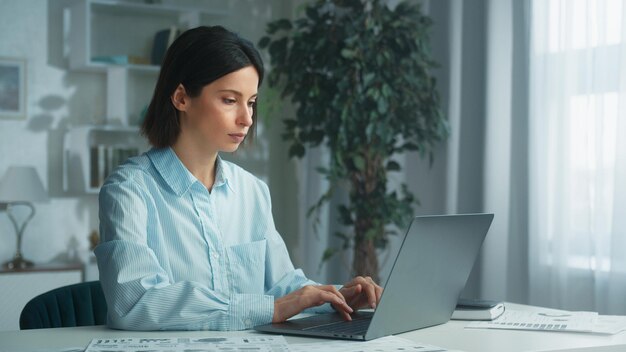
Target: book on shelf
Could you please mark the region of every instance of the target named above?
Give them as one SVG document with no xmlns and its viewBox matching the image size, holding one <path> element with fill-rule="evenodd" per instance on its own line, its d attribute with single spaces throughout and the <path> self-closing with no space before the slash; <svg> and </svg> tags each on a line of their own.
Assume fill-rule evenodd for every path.
<svg viewBox="0 0 626 352">
<path fill-rule="evenodd" d="M 161 30 L 156 33 L 154 37 L 153 45 L 152 49 L 151 62 L 154 65 L 161 65 L 164 58 L 167 50 L 177 37 L 179 35 L 179 31 L 177 27 L 171 26 L 170 28 Z"/>
<path fill-rule="evenodd" d="M 96 56 L 92 58 L 92 61 L 95 62 L 110 64 L 119 65 L 129 65 L 133 64 L 138 65 L 150 65 L 151 63 L 149 58 L 139 56 L 129 55 L 106 55 L 104 56 Z"/>
<path fill-rule="evenodd" d="M 91 188 L 95 188 L 99 186 L 98 172 L 99 168 L 99 150 L 97 146 L 92 146 L 90 149 L 90 162 L 89 185 Z"/>
<path fill-rule="evenodd" d="M 99 188 L 112 171 L 119 165 L 125 162 L 128 158 L 139 155 L 140 150 L 136 147 L 128 147 L 110 146 L 100 144 L 90 147 L 90 188 Z"/>
<path fill-rule="evenodd" d="M 505 310 L 505 307 L 503 302 L 489 300 L 459 299 L 456 307 L 452 315 L 451 319 L 456 320 L 494 320 L 503 314 Z"/>
</svg>

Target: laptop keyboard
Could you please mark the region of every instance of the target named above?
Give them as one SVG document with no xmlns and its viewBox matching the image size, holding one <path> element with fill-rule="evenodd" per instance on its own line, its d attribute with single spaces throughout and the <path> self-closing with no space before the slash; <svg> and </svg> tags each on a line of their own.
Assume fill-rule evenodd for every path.
<svg viewBox="0 0 626 352">
<path fill-rule="evenodd" d="M 311 331 L 329 333 L 343 334 L 350 335 L 364 335 L 367 331 L 369 325 L 371 321 L 371 317 L 362 317 L 362 318 L 349 321 L 342 321 L 311 327 L 303 330 Z"/>
</svg>

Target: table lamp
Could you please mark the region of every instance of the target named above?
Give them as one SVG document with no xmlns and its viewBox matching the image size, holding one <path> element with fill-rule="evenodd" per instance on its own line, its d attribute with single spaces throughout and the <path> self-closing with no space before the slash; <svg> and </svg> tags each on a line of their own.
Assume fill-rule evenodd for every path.
<svg viewBox="0 0 626 352">
<path fill-rule="evenodd" d="M 5 210 L 15 229 L 17 239 L 16 252 L 13 259 L 3 264 L 6 269 L 22 269 L 32 266 L 34 262 L 24 259 L 21 251 L 22 239 L 25 227 L 35 214 L 35 209 L 32 202 L 39 201 L 47 201 L 48 197 L 46 192 L 35 168 L 30 166 L 11 166 L 6 172 L 0 182 L 0 210 Z M 25 206 L 31 211 L 20 226 L 13 212 L 13 207 Z"/>
</svg>

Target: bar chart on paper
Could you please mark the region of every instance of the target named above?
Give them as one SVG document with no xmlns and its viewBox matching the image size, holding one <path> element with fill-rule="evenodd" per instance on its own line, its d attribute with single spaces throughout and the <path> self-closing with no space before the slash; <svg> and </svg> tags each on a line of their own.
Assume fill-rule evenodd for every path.
<svg viewBox="0 0 626 352">
<path fill-rule="evenodd" d="M 547 309 L 536 311 L 525 311 L 507 310 L 498 318 L 492 321 L 475 321 L 468 324 L 466 328 L 508 329 L 521 330 L 576 332 L 583 332 L 603 334 L 615 334 L 626 329 L 626 316 L 611 316 L 599 315 L 595 312 L 569 311 Z"/>
</svg>

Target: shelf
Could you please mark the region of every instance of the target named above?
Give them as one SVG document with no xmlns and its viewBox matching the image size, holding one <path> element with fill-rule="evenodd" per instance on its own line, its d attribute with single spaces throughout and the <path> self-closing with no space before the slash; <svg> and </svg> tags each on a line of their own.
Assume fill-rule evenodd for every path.
<svg viewBox="0 0 626 352">
<path fill-rule="evenodd" d="M 110 126 L 80 126 L 68 131 L 64 139 L 64 163 L 63 167 L 64 173 L 63 181 L 64 191 L 72 193 L 98 194 L 101 185 L 109 174 L 120 164 L 130 157 L 141 154 L 150 147 L 141 135 L 138 127 Z"/>
<path fill-rule="evenodd" d="M 209 10 L 200 8 L 165 4 L 151 4 L 133 3 L 121 1 L 97 0 L 91 0 L 95 10 L 109 13 L 113 15 L 148 15 L 152 16 L 159 15 L 168 15 L 173 13 L 180 14 L 192 12 L 208 16 L 223 17 L 229 14 L 227 11 L 217 10 Z"/>
<path fill-rule="evenodd" d="M 68 30 L 69 66 L 71 70 L 89 72 L 98 72 L 106 74 L 106 111 L 103 119 L 110 123 L 132 124 L 140 119 L 140 114 L 149 102 L 157 80 L 160 67 L 151 63 L 153 46 L 156 34 L 164 29 L 177 28 L 181 31 L 203 24 L 210 25 L 219 24 L 221 19 L 228 17 L 228 11 L 182 6 L 171 4 L 147 4 L 143 3 L 107 0 L 78 0 L 72 2 L 64 16 L 67 21 Z"/>
<path fill-rule="evenodd" d="M 90 61 L 82 65 L 79 70 L 83 71 L 94 72 L 99 72 L 106 73 L 109 69 L 116 68 L 121 68 L 140 73 L 144 72 L 145 73 L 156 74 L 160 71 L 160 66 L 155 65 L 133 64 L 118 64 L 106 63 L 94 61 Z"/>
<path fill-rule="evenodd" d="M 92 61 L 94 57 L 126 55 L 146 59 L 150 59 L 154 36 L 158 31 L 175 26 L 182 31 L 203 24 L 219 23 L 219 20 L 229 16 L 228 11 L 163 4 L 146 4 L 120 1 L 98 0 L 82 0 L 71 5 L 69 29 L 70 67 L 74 70 L 97 71 L 105 72 L 110 66 L 122 66 L 132 70 L 151 72 L 158 72 L 158 66 L 150 65 L 117 65 Z"/>
<path fill-rule="evenodd" d="M 140 126 L 127 126 L 105 125 L 86 125 L 84 126 L 77 127 L 74 129 L 80 130 L 84 130 L 94 132 L 115 132 L 130 133 L 137 134 L 138 137 L 140 133 Z"/>
</svg>

